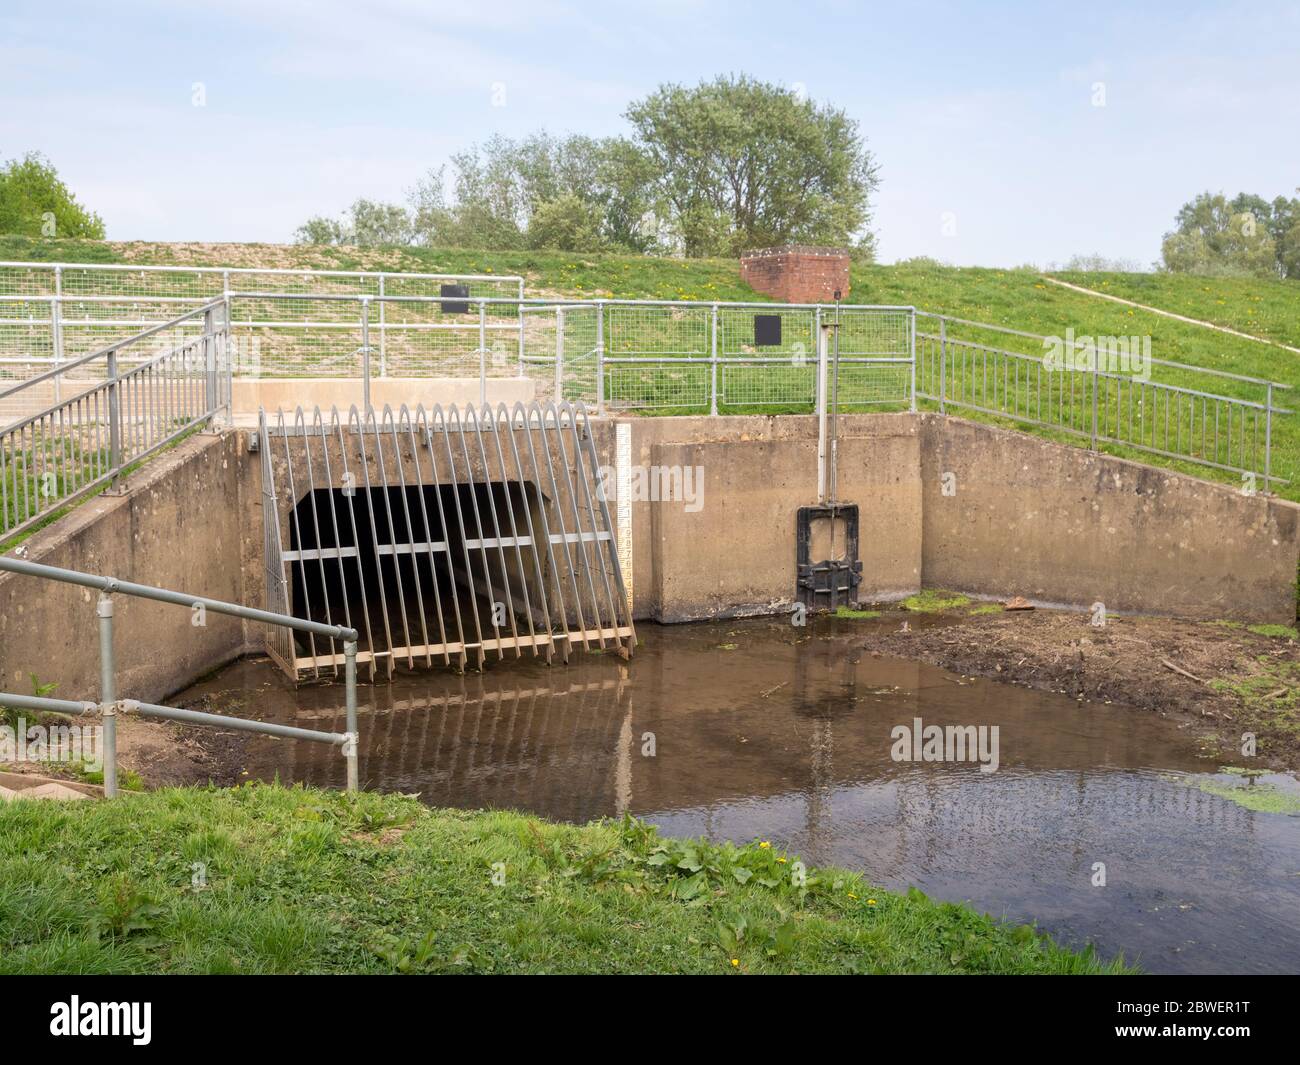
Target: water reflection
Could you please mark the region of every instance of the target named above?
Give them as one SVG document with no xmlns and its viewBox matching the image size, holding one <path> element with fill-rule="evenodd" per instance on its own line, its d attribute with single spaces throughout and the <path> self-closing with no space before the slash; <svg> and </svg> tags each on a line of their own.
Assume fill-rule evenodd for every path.
<svg viewBox="0 0 1300 1065">
<path fill-rule="evenodd" d="M 361 776 L 367 787 L 417 793 L 430 805 L 519 808 L 574 822 L 631 811 L 678 835 L 773 839 L 812 861 L 858 868 L 886 887 L 921 889 L 1020 920 L 1033 918 L 1062 939 L 1095 941 L 1104 952 L 1141 953 L 1146 968 L 1178 971 L 1292 971 L 1300 950 L 1300 819 L 1256 813 L 1190 785 L 1207 767 L 1183 732 L 1157 716 L 957 677 L 916 662 L 867 657 L 834 638 L 765 622 L 647 629 L 633 661 L 585 654 L 565 669 L 526 661 L 505 663 L 482 675 L 421 674 L 362 689 Z M 245 661 L 189 693 L 219 706 L 243 703 L 268 718 L 341 730 L 341 687 L 289 689 L 267 664 Z M 1000 769 L 988 775 L 973 764 L 902 763 L 891 760 L 891 728 L 919 717 L 928 725 L 998 725 Z M 250 775 L 343 786 L 343 762 L 326 747 L 258 738 L 248 748 Z M 1106 863 L 1107 887 L 1092 886 L 1096 862 Z"/>
</svg>

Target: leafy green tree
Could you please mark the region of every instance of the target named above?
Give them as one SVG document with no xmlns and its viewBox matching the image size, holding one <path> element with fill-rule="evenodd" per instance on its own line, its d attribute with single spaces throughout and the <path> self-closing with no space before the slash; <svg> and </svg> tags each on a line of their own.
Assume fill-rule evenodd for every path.
<svg viewBox="0 0 1300 1065">
<path fill-rule="evenodd" d="M 106 234 L 101 217 L 82 206 L 60 178 L 52 164 L 37 152 L 31 152 L 20 160 L 11 160 L 0 168 L 0 233 L 24 235 L 102 240 Z"/>
<path fill-rule="evenodd" d="M 538 204 L 532 212 L 527 231 L 527 243 L 530 248 L 586 252 L 601 251 L 606 245 L 601 236 L 602 214 L 598 206 L 584 201 L 573 193 L 565 191 L 555 198 Z"/>
<path fill-rule="evenodd" d="M 877 167 L 860 134 L 858 124 L 839 108 L 820 106 L 790 90 L 743 76 L 722 78 L 690 88 L 669 84 L 631 106 L 625 114 L 635 130 L 636 143 L 648 158 L 661 208 L 669 213 L 686 256 L 737 254 L 749 248 L 790 243 L 853 244 L 865 258 L 872 254 L 870 197 L 878 185 Z"/>
<path fill-rule="evenodd" d="M 650 207 L 648 174 L 644 158 L 625 139 L 596 139 L 579 135 L 555 137 L 543 131 L 518 141 L 498 136 L 452 158 L 450 183 L 444 167 L 429 172 L 412 193 L 411 208 L 415 240 L 426 245 L 510 249 L 544 246 L 586 251 L 596 246 L 648 250 L 653 241 L 643 234 L 642 220 Z M 562 204 L 569 236 L 561 235 L 557 213 Z"/>
<path fill-rule="evenodd" d="M 303 244 L 335 244 L 371 247 L 406 245 L 412 241 L 412 221 L 405 208 L 396 204 L 388 204 L 358 198 L 339 221 L 318 215 L 309 219 L 295 232 L 295 242 Z"/>
<path fill-rule="evenodd" d="M 1257 195 L 1242 192 L 1229 201 L 1224 195 L 1205 192 L 1182 206 L 1177 216 L 1175 230 L 1165 236 L 1162 249 L 1165 268 L 1177 272 L 1300 278 L 1300 198 L 1277 197 L 1271 202 Z"/>
<path fill-rule="evenodd" d="M 1282 237 L 1278 242 L 1277 254 L 1283 277 L 1294 279 L 1300 279 L 1300 218 L 1296 219 L 1284 232 Z"/>
<path fill-rule="evenodd" d="M 546 247 L 583 252 L 602 248 L 699 256 L 737 253 L 751 247 L 793 242 L 850 244 L 869 260 L 874 251 L 869 200 L 878 183 L 875 164 L 854 122 L 843 111 L 813 103 L 785 89 L 741 76 L 685 88 L 668 84 L 627 110 L 634 137 L 555 136 L 544 131 L 516 140 L 497 135 L 450 158 L 450 166 L 430 170 L 411 193 L 408 210 L 360 201 L 342 221 L 312 218 L 298 232 L 298 239 L 311 242 L 400 242 L 400 238 L 425 245 L 506 250 Z"/>
<path fill-rule="evenodd" d="M 1199 195 L 1181 208 L 1176 218 L 1176 229 L 1165 236 L 1162 246 L 1163 263 L 1167 270 L 1184 273 L 1265 277 L 1277 275 L 1276 245 L 1266 223 L 1253 212 L 1262 204 L 1266 210 L 1269 206 L 1255 197 L 1239 197 L 1230 203 L 1223 194 L 1207 193 Z"/>
<path fill-rule="evenodd" d="M 323 216 L 313 216 L 295 231 L 295 243 L 302 244 L 330 245 L 346 243 L 343 223 Z"/>
</svg>

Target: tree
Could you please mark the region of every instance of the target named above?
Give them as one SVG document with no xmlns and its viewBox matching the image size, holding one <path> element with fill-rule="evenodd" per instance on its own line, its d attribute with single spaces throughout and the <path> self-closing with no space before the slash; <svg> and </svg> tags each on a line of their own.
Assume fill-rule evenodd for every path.
<svg viewBox="0 0 1300 1065">
<path fill-rule="evenodd" d="M 668 211 L 686 256 L 737 254 L 749 248 L 796 242 L 855 245 L 868 258 L 872 252 L 870 197 L 878 185 L 877 167 L 860 134 L 857 123 L 837 108 L 817 105 L 794 92 L 744 76 L 719 78 L 692 88 L 666 84 L 625 112 L 635 131 L 635 142 L 648 159 L 661 209 Z"/>
<path fill-rule="evenodd" d="M 592 250 L 603 246 L 645 251 L 654 243 L 643 234 L 642 218 L 650 209 L 649 178 L 644 159 L 630 143 L 620 138 L 597 139 L 579 135 L 556 137 L 542 131 L 518 141 L 498 136 L 452 157 L 451 193 L 444 167 L 430 171 L 411 194 L 415 239 L 426 245 L 510 249 L 545 246 L 568 250 Z"/>
<path fill-rule="evenodd" d="M 82 206 L 60 178 L 52 164 L 37 152 L 31 152 L 21 160 L 11 160 L 0 168 L 0 233 L 101 240 L 105 237 L 104 225 L 100 217 Z"/>
<path fill-rule="evenodd" d="M 1173 272 L 1264 277 L 1300 277 L 1300 199 L 1289 199 L 1279 196 L 1270 202 L 1254 194 L 1240 193 L 1229 201 L 1224 195 L 1205 192 L 1183 205 L 1176 217 L 1176 229 L 1164 237 L 1162 253 L 1165 268 Z"/>
<path fill-rule="evenodd" d="M 412 238 L 412 221 L 405 208 L 399 205 L 382 203 L 358 198 L 339 221 L 318 215 L 309 219 L 295 232 L 295 242 L 303 244 L 336 244 L 372 247 L 408 245 Z"/>
<path fill-rule="evenodd" d="M 347 243 L 343 223 L 323 216 L 313 216 L 295 231 L 295 243 L 320 245 L 343 244 Z"/>
<path fill-rule="evenodd" d="M 599 251 L 606 246 L 601 236 L 602 213 L 596 205 L 585 202 L 574 193 L 566 191 L 554 198 L 538 204 L 533 211 L 527 230 L 527 243 L 530 248 L 586 252 Z"/>
<path fill-rule="evenodd" d="M 449 166 L 430 170 L 411 193 L 408 210 L 360 201 L 342 222 L 314 217 L 298 230 L 298 240 L 318 242 L 407 239 L 428 246 L 508 250 L 546 247 L 572 251 L 610 249 L 690 255 L 733 255 L 752 247 L 794 242 L 848 244 L 869 260 L 874 250 L 869 200 L 878 183 L 875 164 L 854 122 L 843 111 L 813 103 L 788 90 L 741 76 L 685 88 L 668 84 L 627 110 L 634 137 L 553 136 L 544 130 L 515 141 L 498 135 L 451 157 Z M 364 236 L 372 228 L 383 238 Z"/>
</svg>

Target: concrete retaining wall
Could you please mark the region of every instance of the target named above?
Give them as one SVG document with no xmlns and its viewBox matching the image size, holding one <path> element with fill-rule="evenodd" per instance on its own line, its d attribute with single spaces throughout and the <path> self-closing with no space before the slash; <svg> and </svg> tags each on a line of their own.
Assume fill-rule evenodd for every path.
<svg viewBox="0 0 1300 1065">
<path fill-rule="evenodd" d="M 703 484 L 702 507 L 695 509 L 683 500 L 632 502 L 634 615 L 672 621 L 772 612 L 790 607 L 795 597 L 796 511 L 817 501 L 817 427 L 815 418 L 737 416 L 716 418 L 657 418 L 632 421 L 632 463 L 649 471 L 700 466 Z M 921 487 L 918 475 L 920 439 L 917 422 L 911 417 L 853 416 L 841 418 L 840 497 L 859 504 L 865 598 L 891 598 L 913 593 L 921 586 Z"/>
<path fill-rule="evenodd" d="M 841 416 L 839 498 L 860 507 L 861 602 L 896 598 L 929 586 L 1000 598 L 1013 595 L 1085 608 L 1098 600 L 1114 611 L 1279 622 L 1294 620 L 1294 584 L 1300 551 L 1300 506 L 1281 500 L 1244 496 L 1231 488 L 936 413 Z M 789 610 L 795 600 L 795 525 L 797 508 L 816 502 L 816 422 L 812 416 L 630 419 L 630 465 L 648 471 L 700 469 L 691 498 L 632 500 L 629 521 L 634 615 L 645 620 L 679 621 Z M 248 453 L 246 431 L 194 437 L 136 474 L 129 495 L 94 499 L 25 542 L 22 554 L 31 560 L 256 605 L 264 600 L 260 459 Z M 95 698 L 99 689 L 93 592 L 0 574 L 0 688 L 29 692 L 31 671 L 67 698 Z M 158 700 L 261 641 L 234 620 L 209 615 L 203 628 L 194 627 L 186 610 L 118 596 L 118 650 L 120 694 Z M 594 443 L 603 463 L 616 468 L 616 424 L 593 422 Z"/>
<path fill-rule="evenodd" d="M 1115 611 L 1292 623 L 1294 619 L 1300 506 L 1265 496 L 1246 497 L 1233 488 L 1009 431 L 937 414 L 922 416 L 923 572 L 926 585 L 996 596 L 1021 595 L 1034 600 L 1086 606 L 1098 601 Z M 954 495 L 943 494 L 946 472 Z"/>
<path fill-rule="evenodd" d="M 260 502 L 246 491 L 249 459 L 241 446 L 244 433 L 195 436 L 149 464 L 132 478 L 127 495 L 96 497 L 24 542 L 20 555 L 30 561 L 254 605 L 261 601 Z M 0 575 L 0 689 L 31 694 L 31 672 L 43 683 L 56 682 L 55 698 L 88 699 L 100 696 L 96 591 L 7 573 Z M 193 625 L 189 610 L 119 595 L 115 597 L 115 644 L 119 696 L 159 701 L 244 650 L 244 623 L 209 613 L 202 627 Z"/>
<path fill-rule="evenodd" d="M 1233 488 L 941 414 L 846 415 L 840 419 L 839 500 L 860 506 L 861 602 L 899 598 L 926 585 L 1003 599 L 1017 594 L 1039 602 L 1088 607 L 1098 600 L 1114 611 L 1290 623 L 1295 617 L 1295 579 L 1300 550 L 1300 507 L 1283 500 L 1244 496 Z M 693 514 L 680 502 L 637 502 L 632 506 L 634 603 L 636 616 L 675 621 L 789 609 L 795 598 L 795 524 L 797 508 L 816 501 L 816 421 L 811 417 L 668 418 L 633 421 L 633 463 L 661 466 L 703 465 L 704 508 Z"/>
</svg>

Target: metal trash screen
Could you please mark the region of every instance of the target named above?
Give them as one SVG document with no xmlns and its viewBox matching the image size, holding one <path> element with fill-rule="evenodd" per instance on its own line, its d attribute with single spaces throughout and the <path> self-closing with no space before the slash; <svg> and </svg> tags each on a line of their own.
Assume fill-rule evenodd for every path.
<svg viewBox="0 0 1300 1065">
<path fill-rule="evenodd" d="M 261 419 L 259 438 L 262 458 L 267 600 L 270 609 L 359 630 L 358 663 L 369 665 L 370 676 L 392 676 L 397 668 L 486 666 L 492 661 L 530 656 L 567 660 L 575 650 L 605 649 L 629 656 L 635 636 L 591 428 L 583 406 L 547 405 L 417 409 L 297 413 Z M 296 639 L 277 629 L 268 634 L 268 652 L 296 680 L 336 674 L 343 663 L 342 648 L 315 636 Z"/>
</svg>

